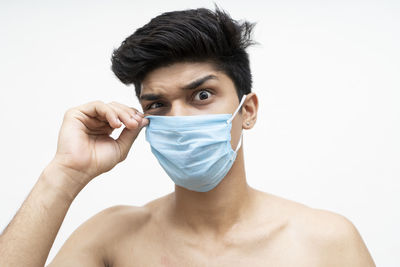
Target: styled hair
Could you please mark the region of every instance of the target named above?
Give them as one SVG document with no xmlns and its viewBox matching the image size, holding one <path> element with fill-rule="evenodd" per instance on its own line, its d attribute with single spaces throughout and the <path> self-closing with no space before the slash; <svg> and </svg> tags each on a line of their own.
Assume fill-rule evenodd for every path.
<svg viewBox="0 0 400 267">
<path fill-rule="evenodd" d="M 254 43 L 251 38 L 252 30 L 255 24 L 246 21 L 242 22 L 234 20 L 225 12 L 216 7 L 215 11 L 203 8 L 169 12 L 164 13 L 154 18 L 148 23 L 137 30 L 123 41 L 120 47 L 114 50 L 111 58 L 112 64 L 111 69 L 123 84 L 135 86 L 136 96 L 140 97 L 141 84 L 147 74 L 157 68 L 180 62 L 211 62 L 217 70 L 224 72 L 234 83 L 239 99 L 244 95 L 251 92 L 252 82 L 252 77 L 250 69 L 249 58 L 246 48 Z"/>
</svg>

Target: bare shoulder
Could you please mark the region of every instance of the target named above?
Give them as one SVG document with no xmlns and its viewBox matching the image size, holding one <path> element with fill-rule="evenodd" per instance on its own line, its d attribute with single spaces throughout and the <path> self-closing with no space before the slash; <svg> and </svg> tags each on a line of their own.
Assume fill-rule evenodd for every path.
<svg viewBox="0 0 400 267">
<path fill-rule="evenodd" d="M 82 224 L 71 236 L 72 237 L 79 236 L 81 240 L 83 236 L 89 240 L 87 241 L 95 241 L 96 244 L 100 244 L 105 243 L 109 244 L 115 239 L 120 240 L 122 236 L 127 236 L 136 233 L 149 223 L 156 212 L 166 201 L 170 194 L 151 201 L 143 206 L 137 206 L 119 205 L 108 208 L 98 213 Z M 87 238 L 92 236 L 94 238 Z"/>
<path fill-rule="evenodd" d="M 295 239 L 300 241 L 306 247 L 310 254 L 315 256 L 323 266 L 341 266 L 364 267 L 375 266 L 371 256 L 360 234 L 354 224 L 346 217 L 337 213 L 325 210 L 312 208 L 297 202 L 270 195 L 281 209 L 287 218 L 288 223 L 287 232 Z"/>
<path fill-rule="evenodd" d="M 375 266 L 371 256 L 359 232 L 353 223 L 349 219 L 342 215 L 330 211 L 318 209 L 307 208 L 303 212 L 303 216 L 299 216 L 299 226 L 302 226 L 304 230 L 303 233 L 305 240 L 311 244 L 313 244 L 313 248 L 318 252 L 321 262 L 325 264 L 325 266 L 350 266 L 354 267 L 361 266 L 365 267 L 370 266 Z"/>
<path fill-rule="evenodd" d="M 96 214 L 81 225 L 72 233 L 53 260 L 50 266 L 70 266 L 74 265 L 85 266 L 107 266 L 108 259 L 112 257 L 113 252 L 112 249 L 117 247 L 121 241 L 136 235 L 151 220 L 152 214 L 152 208 L 148 206 L 128 206 L 121 205 L 108 208 Z"/>
<path fill-rule="evenodd" d="M 77 229 L 77 233 L 84 235 L 91 235 L 96 236 L 96 243 L 101 244 L 103 241 L 108 243 L 114 239 L 118 239 L 122 235 L 126 236 L 129 233 L 135 231 L 139 231 L 142 226 L 144 226 L 151 217 L 151 212 L 149 208 L 136 206 L 118 205 L 106 209 L 95 215 L 83 224 Z"/>
</svg>

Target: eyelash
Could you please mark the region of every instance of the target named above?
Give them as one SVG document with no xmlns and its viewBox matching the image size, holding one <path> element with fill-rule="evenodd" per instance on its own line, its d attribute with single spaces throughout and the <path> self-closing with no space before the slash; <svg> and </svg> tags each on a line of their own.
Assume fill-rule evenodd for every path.
<svg viewBox="0 0 400 267">
<path fill-rule="evenodd" d="M 194 99 L 197 94 L 203 91 L 204 91 L 210 94 L 210 95 L 214 95 L 213 94 L 210 89 L 198 89 L 200 90 L 196 90 L 192 95 L 192 100 Z"/>
<path fill-rule="evenodd" d="M 203 91 L 207 92 L 211 95 L 215 95 L 214 94 L 210 89 L 198 89 L 200 90 L 196 90 L 192 95 L 191 100 L 194 100 L 194 97 L 199 93 Z M 146 112 L 147 110 L 156 109 L 158 108 L 151 108 L 152 105 L 155 104 L 159 103 L 164 104 L 161 102 L 155 102 L 148 104 L 145 108 Z"/>
</svg>

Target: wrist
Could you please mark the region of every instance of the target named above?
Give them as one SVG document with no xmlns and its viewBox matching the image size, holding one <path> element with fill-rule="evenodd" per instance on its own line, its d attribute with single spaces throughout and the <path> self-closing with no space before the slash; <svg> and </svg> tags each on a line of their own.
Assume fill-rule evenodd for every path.
<svg viewBox="0 0 400 267">
<path fill-rule="evenodd" d="M 60 164 L 56 160 L 52 160 L 45 168 L 42 173 L 40 179 L 42 181 L 50 188 L 67 200 L 72 201 L 78 194 L 87 184 L 85 175 L 79 172 L 66 168 Z"/>
</svg>

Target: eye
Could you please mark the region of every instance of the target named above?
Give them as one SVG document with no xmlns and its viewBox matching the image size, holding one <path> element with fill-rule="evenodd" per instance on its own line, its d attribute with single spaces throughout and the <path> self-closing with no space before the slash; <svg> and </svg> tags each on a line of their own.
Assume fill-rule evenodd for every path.
<svg viewBox="0 0 400 267">
<path fill-rule="evenodd" d="M 160 108 L 158 107 L 162 107 L 163 104 L 159 102 L 155 102 L 147 106 L 146 110 Z"/>
<path fill-rule="evenodd" d="M 195 95 L 194 100 L 198 100 L 200 101 L 208 99 L 211 95 L 211 93 L 206 90 L 202 90 L 198 91 Z"/>
</svg>

